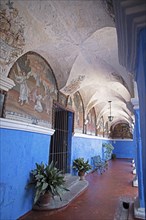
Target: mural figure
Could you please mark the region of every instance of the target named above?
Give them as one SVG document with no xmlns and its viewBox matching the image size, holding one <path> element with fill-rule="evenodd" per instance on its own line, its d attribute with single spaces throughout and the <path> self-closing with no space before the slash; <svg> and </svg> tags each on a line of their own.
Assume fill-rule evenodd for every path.
<svg viewBox="0 0 146 220">
<path fill-rule="evenodd" d="M 36 103 L 34 107 L 35 110 L 39 112 L 42 112 L 43 110 L 42 103 L 41 105 L 42 96 L 40 93 L 37 97 L 36 95 Z"/>
<path fill-rule="evenodd" d="M 91 134 L 95 135 L 95 112 L 93 107 L 89 112 L 87 116 L 88 123 L 87 126 L 87 134 Z"/>
<path fill-rule="evenodd" d="M 45 97 L 44 95 L 43 100 L 45 101 L 46 107 L 46 111 L 48 115 L 50 112 L 50 104 L 52 99 L 51 96 L 50 91 L 48 87 L 46 87 L 45 90 Z"/>
<path fill-rule="evenodd" d="M 20 102 L 21 105 L 23 105 L 25 100 L 26 103 L 29 103 L 28 100 L 29 95 L 30 91 L 27 84 L 27 80 L 28 80 L 31 74 L 31 73 L 30 71 L 27 75 L 23 70 L 22 72 L 18 66 L 17 64 L 18 70 L 19 68 L 19 75 L 16 75 L 15 73 L 15 80 L 19 85 L 20 83 L 20 92 L 18 102 Z"/>
</svg>

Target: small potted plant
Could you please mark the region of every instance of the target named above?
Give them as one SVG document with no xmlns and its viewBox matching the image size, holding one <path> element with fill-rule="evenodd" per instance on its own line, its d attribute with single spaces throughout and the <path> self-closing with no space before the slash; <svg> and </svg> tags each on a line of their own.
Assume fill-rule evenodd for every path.
<svg viewBox="0 0 146 220">
<path fill-rule="evenodd" d="M 34 186 L 35 188 L 34 204 L 38 203 L 40 207 L 46 206 L 49 204 L 51 197 L 58 196 L 60 197 L 60 201 L 61 199 L 61 195 L 63 191 L 69 191 L 64 185 L 65 182 L 64 177 L 62 173 L 59 169 L 55 167 L 55 165 L 52 160 L 52 162 L 50 164 L 46 165 L 43 163 L 40 164 L 36 163 L 36 168 L 30 172 L 30 181 L 28 184 L 28 186 Z"/>
<path fill-rule="evenodd" d="M 112 160 L 116 160 L 116 154 L 112 153 L 112 157 L 111 155 Z"/>
<path fill-rule="evenodd" d="M 78 174 L 80 178 L 80 180 L 83 180 L 84 178 L 85 173 L 91 169 L 91 165 L 90 165 L 88 160 L 86 161 L 84 161 L 84 158 L 78 158 L 74 160 L 73 163 L 73 169 L 77 170 L 78 172 Z"/>
</svg>

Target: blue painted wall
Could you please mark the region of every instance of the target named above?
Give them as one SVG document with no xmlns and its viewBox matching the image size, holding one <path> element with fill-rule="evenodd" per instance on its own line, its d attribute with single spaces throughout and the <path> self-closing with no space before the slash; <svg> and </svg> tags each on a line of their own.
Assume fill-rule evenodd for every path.
<svg viewBox="0 0 146 220">
<path fill-rule="evenodd" d="M 146 28 L 140 30 L 138 37 L 137 54 L 136 73 L 135 78 L 137 83 L 138 89 L 139 101 L 140 119 L 141 138 L 142 144 L 142 155 L 141 159 L 140 157 L 137 159 L 141 160 L 142 165 L 143 169 L 141 172 L 142 177 L 141 178 L 143 179 L 144 195 L 144 201 L 141 203 L 146 205 Z M 139 188 L 140 192 L 142 190 L 140 186 Z M 146 207 L 145 209 L 145 216 L 146 214 Z"/>
<path fill-rule="evenodd" d="M 49 149 L 51 137 L 49 135 L 37 134 L 37 133 L 21 131 L 5 129 L 1 129 L 1 139 L 0 166 L 1 170 L 0 181 L 0 215 L 1 219 L 8 220 L 14 220 L 25 214 L 32 209 L 33 199 L 33 194 L 32 190 L 26 190 L 25 187 L 29 178 L 29 171 L 35 168 L 35 163 L 48 162 Z M 74 136 L 72 137 L 71 158 L 70 168 L 72 174 L 75 174 L 72 168 L 73 160 L 79 157 L 84 157 L 86 161 L 89 158 L 89 162 L 92 166 L 91 156 L 100 155 L 103 159 L 103 151 L 102 144 L 108 142 L 112 143 L 115 148 L 114 151 L 117 155 L 118 158 L 132 158 L 135 153 L 135 146 L 133 141 L 119 141 L 113 142 L 109 140 L 94 138 L 90 138 L 87 134 L 86 137 L 80 137 Z"/>
<path fill-rule="evenodd" d="M 102 145 L 104 143 L 110 143 L 114 146 L 114 150 L 113 153 L 115 153 L 118 159 L 119 158 L 135 158 L 136 152 L 136 145 L 135 141 L 127 140 L 114 140 L 98 139 L 97 137 L 93 138 L 89 138 L 87 134 L 86 138 L 73 136 L 75 137 L 72 138 L 72 144 L 71 167 L 73 163 L 73 160 L 79 157 L 84 157 L 85 161 L 86 160 L 88 159 L 90 164 L 92 165 L 92 162 L 91 157 L 95 156 L 96 155 L 100 155 L 103 160 L 103 152 L 104 151 Z M 73 174 L 75 173 L 73 172 L 72 172 Z"/>
<path fill-rule="evenodd" d="M 89 160 L 89 162 L 92 166 L 92 161 L 91 157 L 98 155 L 100 155 L 102 159 L 103 158 L 103 154 L 102 143 L 109 142 L 109 141 L 96 138 L 98 137 L 92 138 L 88 137 L 88 134 L 87 136 L 83 138 L 84 137 L 79 137 L 73 136 L 72 141 L 72 149 L 71 154 L 72 152 L 71 159 L 71 167 L 73 164 L 73 160 L 77 158 L 82 157 L 86 160 Z M 75 174 L 73 170 L 71 169 L 73 174 Z"/>
<path fill-rule="evenodd" d="M 0 210 L 0 219 L 5 220 L 14 220 L 26 213 L 32 209 L 33 199 L 33 194 L 32 190 L 26 190 L 25 187 L 29 178 L 29 174 L 30 170 L 35 168 L 35 163 L 38 162 L 38 163 L 42 162 L 47 163 L 48 161 L 49 150 L 50 140 L 50 136 L 47 135 L 21 131 L 5 129 L 0 129 L 0 137 L 1 135 L 0 144 L 1 145 L 0 152 Z"/>
<path fill-rule="evenodd" d="M 123 141 L 121 140 L 115 140 L 111 142 L 114 147 L 113 153 L 115 153 L 117 158 L 133 158 L 137 157 L 135 156 L 136 154 L 136 145 L 135 141 L 127 140 L 128 141 L 124 140 Z"/>
</svg>

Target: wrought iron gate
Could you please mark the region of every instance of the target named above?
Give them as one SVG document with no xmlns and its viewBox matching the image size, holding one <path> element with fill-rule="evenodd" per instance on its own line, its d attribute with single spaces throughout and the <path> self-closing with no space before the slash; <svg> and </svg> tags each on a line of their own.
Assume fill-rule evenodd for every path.
<svg viewBox="0 0 146 220">
<path fill-rule="evenodd" d="M 69 141 L 71 137 L 69 137 L 69 114 L 70 112 L 66 110 L 55 104 L 53 106 L 54 123 L 53 121 L 54 126 L 53 127 L 55 130 L 54 134 L 51 138 L 51 143 L 50 150 L 49 161 L 50 163 L 53 159 L 54 162 L 57 162 L 56 167 L 61 170 L 64 172 L 62 173 L 66 173 L 70 171 L 69 165 L 70 163 L 70 159 L 71 155 L 70 150 L 71 147 Z M 73 121 L 73 116 L 72 119 Z"/>
</svg>

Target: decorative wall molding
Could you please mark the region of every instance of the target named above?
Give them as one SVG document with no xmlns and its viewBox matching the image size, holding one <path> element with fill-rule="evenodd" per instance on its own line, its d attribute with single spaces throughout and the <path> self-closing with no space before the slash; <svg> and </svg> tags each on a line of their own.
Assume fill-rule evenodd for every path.
<svg viewBox="0 0 146 220">
<path fill-rule="evenodd" d="M 133 108 L 134 110 L 139 109 L 139 100 L 137 98 L 133 98 L 132 97 L 131 102 L 133 106 Z"/>
<path fill-rule="evenodd" d="M 145 17 L 146 9 L 146 5 L 145 0 L 137 1 L 139 0 L 131 1 L 127 1 L 115 0 L 117 1 L 113 1 L 115 17 L 116 28 L 117 30 L 118 49 L 119 53 L 119 61 L 122 66 L 126 67 L 126 68 L 130 73 L 134 73 L 135 75 L 136 68 L 135 68 L 137 49 L 138 49 L 137 44 L 137 40 L 139 36 L 139 32 L 144 28 L 146 27 Z"/>
<path fill-rule="evenodd" d="M 78 133 L 74 133 L 73 137 L 74 135 L 74 137 L 87 138 L 95 139 L 108 140 L 112 140 L 113 142 L 120 141 L 133 141 L 133 139 L 114 139 L 102 137 L 96 136 L 85 134 Z"/>
<path fill-rule="evenodd" d="M 130 142 L 134 140 L 132 139 L 110 139 L 114 142 L 119 141 L 129 141 Z"/>
<path fill-rule="evenodd" d="M 5 75 L 1 75 L 0 78 L 0 89 L 5 90 L 3 91 L 8 91 L 15 86 L 15 84 L 13 80 L 4 76 Z"/>
<path fill-rule="evenodd" d="M 72 136 L 83 138 L 97 139 L 103 139 L 108 140 L 110 139 L 102 137 L 91 135 L 78 133 L 74 133 L 74 135 Z"/>
<path fill-rule="evenodd" d="M 43 134 L 52 135 L 54 134 L 55 130 L 48 128 L 43 127 L 36 125 L 31 124 L 23 122 L 17 121 L 1 118 L 0 119 L 0 128 L 3 128 L 15 130 L 21 130 L 31 132 L 39 133 Z"/>
</svg>

